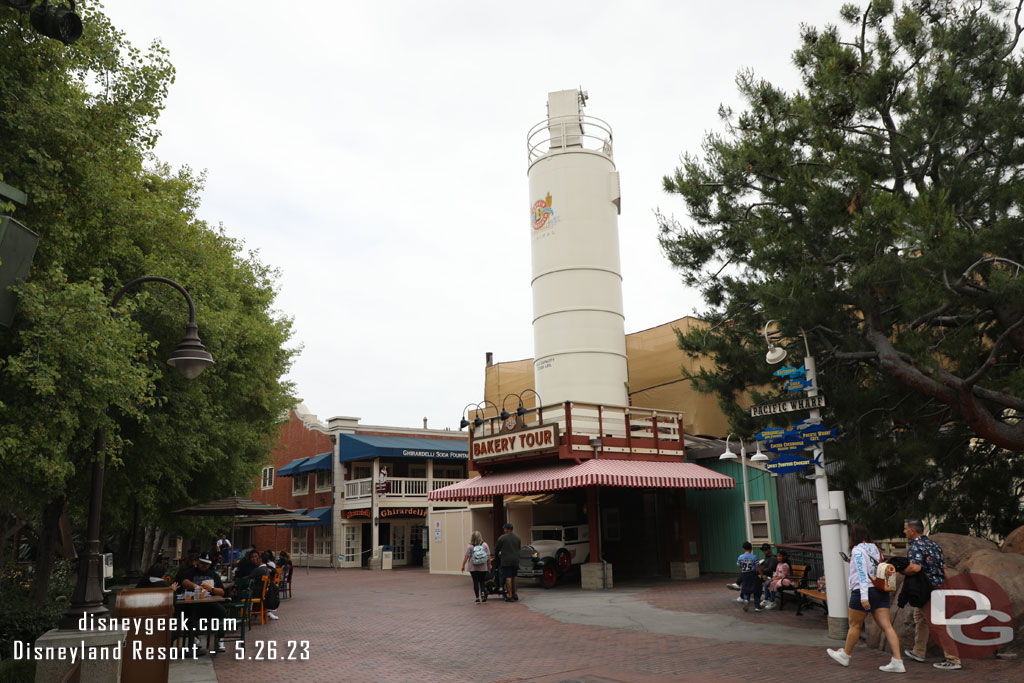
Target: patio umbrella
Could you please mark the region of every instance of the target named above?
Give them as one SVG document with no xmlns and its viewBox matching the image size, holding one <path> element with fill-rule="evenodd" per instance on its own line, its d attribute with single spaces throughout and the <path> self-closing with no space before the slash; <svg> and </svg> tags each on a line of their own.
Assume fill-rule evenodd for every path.
<svg viewBox="0 0 1024 683">
<path fill-rule="evenodd" d="M 196 515 L 201 516 L 232 516 L 232 532 L 231 536 L 232 548 L 235 544 L 235 523 L 239 516 L 250 515 L 258 515 L 263 516 L 293 514 L 294 511 L 272 504 L 237 496 L 229 497 L 195 505 L 173 511 L 172 514 Z"/>
</svg>

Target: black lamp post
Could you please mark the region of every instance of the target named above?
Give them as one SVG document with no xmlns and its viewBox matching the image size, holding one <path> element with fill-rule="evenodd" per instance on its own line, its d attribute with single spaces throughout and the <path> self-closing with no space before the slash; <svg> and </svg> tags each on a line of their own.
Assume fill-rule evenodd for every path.
<svg viewBox="0 0 1024 683">
<path fill-rule="evenodd" d="M 93 464 L 86 546 L 84 556 L 79 559 L 76 586 L 72 594 L 69 607 L 59 622 L 59 629 L 77 629 L 81 623 L 88 629 L 90 617 L 104 617 L 108 611 L 104 605 L 102 583 L 103 571 L 100 541 L 100 524 L 104 470 L 103 452 L 106 446 L 105 430 L 101 427 L 95 431 L 94 446 L 98 456 Z M 115 309 L 121 298 L 127 290 L 147 282 L 162 282 L 175 288 L 185 297 L 189 310 L 189 320 L 184 338 L 168 359 L 168 364 L 174 366 L 188 379 L 193 379 L 206 368 L 214 364 L 211 354 L 205 350 L 198 336 L 194 303 L 188 293 L 181 285 L 167 278 L 148 276 L 133 280 L 117 291 L 110 306 Z"/>
</svg>

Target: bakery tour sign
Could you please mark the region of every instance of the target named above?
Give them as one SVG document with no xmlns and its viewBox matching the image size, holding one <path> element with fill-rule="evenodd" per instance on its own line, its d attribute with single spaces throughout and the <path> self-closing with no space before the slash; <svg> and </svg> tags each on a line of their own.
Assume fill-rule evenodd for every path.
<svg viewBox="0 0 1024 683">
<path fill-rule="evenodd" d="M 472 457 L 474 461 L 498 460 L 557 447 L 558 443 L 557 425 L 549 425 L 543 427 L 491 436 L 473 440 L 471 448 Z"/>
</svg>

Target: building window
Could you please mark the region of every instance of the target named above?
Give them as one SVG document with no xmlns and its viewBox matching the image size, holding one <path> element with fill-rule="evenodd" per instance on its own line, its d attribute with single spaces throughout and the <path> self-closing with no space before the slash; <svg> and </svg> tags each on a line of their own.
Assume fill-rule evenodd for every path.
<svg viewBox="0 0 1024 683">
<path fill-rule="evenodd" d="M 434 478 L 439 479 L 462 479 L 466 476 L 463 471 L 462 467 L 439 467 L 435 464 Z"/>
<path fill-rule="evenodd" d="M 308 493 L 309 487 L 309 480 L 308 475 L 302 474 L 297 476 L 293 477 L 293 495 L 302 495 Z"/>
<path fill-rule="evenodd" d="M 330 556 L 332 552 L 331 550 L 332 542 L 332 528 L 329 526 L 319 526 L 314 528 L 314 554 L 322 556 Z"/>
<path fill-rule="evenodd" d="M 768 504 L 765 500 L 760 502 L 751 502 L 750 506 L 751 532 L 753 537 L 751 540 L 756 548 L 759 543 L 771 542 L 770 520 L 768 512 Z"/>
<path fill-rule="evenodd" d="M 297 529 L 292 532 L 291 547 L 291 551 L 292 555 L 304 555 L 307 551 L 307 534 L 306 529 Z"/>
<path fill-rule="evenodd" d="M 261 489 L 269 489 L 273 488 L 274 482 L 274 467 L 269 466 L 262 469 L 261 484 Z"/>
<path fill-rule="evenodd" d="M 333 472 L 330 470 L 323 470 L 316 473 L 316 491 L 330 490 L 333 480 Z"/>
<path fill-rule="evenodd" d="M 365 479 L 371 477 L 371 464 L 354 464 L 352 469 L 353 473 L 353 479 Z"/>
</svg>

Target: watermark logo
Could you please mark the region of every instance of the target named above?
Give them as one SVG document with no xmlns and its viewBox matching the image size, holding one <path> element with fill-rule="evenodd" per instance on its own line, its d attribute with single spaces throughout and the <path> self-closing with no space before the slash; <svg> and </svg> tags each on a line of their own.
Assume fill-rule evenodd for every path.
<svg viewBox="0 0 1024 683">
<path fill-rule="evenodd" d="M 942 647 L 945 652 L 964 658 L 981 658 L 990 656 L 1001 646 L 1011 642 L 1013 637 L 1011 600 L 1005 590 L 993 580 L 980 574 L 961 574 L 947 579 L 940 587 L 932 591 L 927 615 L 930 633 L 934 641 Z"/>
</svg>

